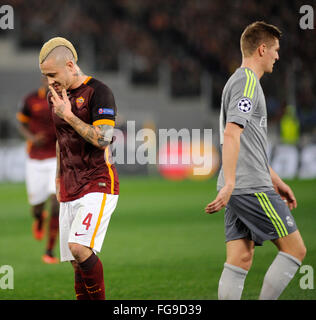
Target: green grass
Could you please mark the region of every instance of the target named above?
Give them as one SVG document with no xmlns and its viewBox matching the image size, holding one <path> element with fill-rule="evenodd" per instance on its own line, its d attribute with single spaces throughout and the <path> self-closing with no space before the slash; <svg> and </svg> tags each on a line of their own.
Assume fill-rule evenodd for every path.
<svg viewBox="0 0 316 320">
<path fill-rule="evenodd" d="M 159 178 L 121 178 L 121 194 L 117 208 L 112 217 L 100 257 L 103 263 L 107 298 L 112 299 L 217 299 L 217 285 L 225 258 L 224 226 L 223 211 L 211 216 L 204 213 L 204 207 L 216 195 L 215 180 L 170 182 Z M 0 221 L 0 265 L 11 265 L 14 269 L 14 290 L 0 289 L 0 299 L 74 299 L 73 280 L 73 271 L 69 263 L 61 263 L 57 265 L 46 265 L 41 262 L 41 256 L 44 252 L 45 242 L 34 241 L 31 234 L 32 219 L 26 197 L 25 186 L 21 184 L 0 184 L 0 202 L 1 206 Z M 304 264 L 316 266 L 316 254 L 315 231 L 316 220 L 315 209 L 315 181 L 295 181 L 289 182 L 296 194 L 299 206 L 294 212 L 294 216 L 304 239 L 308 252 Z M 257 299 L 265 272 L 277 253 L 275 247 L 267 241 L 264 246 L 256 248 L 253 266 L 246 280 L 243 299 Z M 281 299 L 316 299 L 316 290 L 302 290 L 299 285 L 302 274 L 297 273 L 285 292 L 281 295 Z"/>
</svg>

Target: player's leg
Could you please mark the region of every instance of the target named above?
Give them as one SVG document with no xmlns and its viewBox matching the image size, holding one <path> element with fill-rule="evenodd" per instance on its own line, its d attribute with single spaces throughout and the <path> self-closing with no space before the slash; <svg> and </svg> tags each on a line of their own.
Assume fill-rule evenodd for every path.
<svg viewBox="0 0 316 320">
<path fill-rule="evenodd" d="M 274 192 L 268 192 L 257 194 L 261 196 L 261 203 L 270 219 L 271 220 L 278 235 L 276 238 L 272 238 L 271 240 L 278 248 L 279 252 L 266 273 L 263 283 L 259 299 L 264 300 L 276 300 L 281 294 L 294 276 L 306 254 L 306 249 L 291 212 L 279 195 Z"/>
<path fill-rule="evenodd" d="M 296 258 L 297 259 L 302 262 L 305 257 L 306 253 L 306 248 L 303 240 L 299 231 L 300 230 L 297 230 L 287 236 L 271 241 L 275 244 L 279 251 L 284 252 Z"/>
<path fill-rule="evenodd" d="M 44 221 L 47 214 L 44 210 L 45 203 L 49 196 L 47 189 L 47 180 L 46 165 L 45 160 L 39 160 L 31 159 L 27 158 L 26 163 L 26 187 L 28 196 L 28 200 L 32 208 L 32 213 L 35 220 L 34 221 L 32 227 L 33 235 L 35 239 L 40 240 L 44 237 Z"/>
<path fill-rule="evenodd" d="M 219 280 L 218 295 L 219 300 L 240 300 L 242 293 L 245 279 L 250 268 L 252 263 L 254 252 L 254 242 L 246 238 L 242 238 L 226 242 L 226 254 L 227 256 L 223 271 Z"/>
<path fill-rule="evenodd" d="M 49 263 L 59 263 L 58 259 L 54 255 L 53 250 L 55 246 L 59 228 L 59 204 L 56 197 L 56 187 L 55 183 L 56 169 L 56 158 L 45 159 L 46 186 L 47 195 L 50 199 L 50 216 L 48 226 L 47 242 L 45 256 L 44 254 L 42 258 L 44 262 Z"/>
<path fill-rule="evenodd" d="M 84 283 L 86 291 L 85 297 L 89 296 L 89 299 L 94 300 L 105 300 L 105 291 L 103 271 L 103 267 L 102 263 L 98 257 L 94 253 L 91 249 L 82 245 L 75 243 L 69 243 L 69 247 L 75 259 L 72 263 L 74 267 L 75 275 L 75 287 L 77 298 L 79 298 L 78 293 L 77 287 L 79 282 L 79 290 L 82 294 L 82 282 Z"/>
<path fill-rule="evenodd" d="M 58 202 L 55 194 L 53 194 L 50 198 L 51 211 L 49 223 L 48 228 L 47 240 L 46 251 L 45 255 L 43 257 L 44 262 L 49 263 L 57 263 L 59 262 L 57 258 L 55 257 L 54 252 L 54 248 L 56 244 L 56 240 L 58 235 L 59 227 L 59 204 Z"/>
<path fill-rule="evenodd" d="M 81 271 L 80 268 L 78 264 L 75 260 L 72 260 L 71 263 L 74 269 L 74 280 L 75 284 L 74 289 L 75 287 L 76 296 L 77 300 L 90 300 L 90 298 L 89 294 L 85 285 L 85 283 L 81 275 Z"/>
<path fill-rule="evenodd" d="M 274 300 L 278 299 L 281 294 L 294 276 L 301 264 L 306 254 L 306 249 L 302 238 L 298 230 L 297 230 L 292 233 L 286 236 L 272 241 L 278 248 L 279 252 L 274 260 L 270 266 L 264 278 L 263 285 L 260 293 L 259 300 Z"/>
<path fill-rule="evenodd" d="M 99 193 L 91 193 L 73 202 L 73 209 L 75 213 L 75 217 L 71 227 L 68 243 L 69 249 L 79 267 L 81 272 L 81 276 L 84 281 L 91 299 L 105 299 L 105 290 L 103 274 L 103 267 L 101 262 L 94 252 L 100 252 L 111 216 L 117 204 L 118 196 Z"/>
<path fill-rule="evenodd" d="M 32 206 L 31 211 L 32 209 L 32 213 L 34 220 L 34 221 L 32 225 L 32 229 L 33 235 L 36 240 L 42 240 L 44 236 L 44 222 L 46 213 L 44 212 L 45 202 L 43 202 Z"/>
<path fill-rule="evenodd" d="M 59 216 L 60 254 L 60 258 L 62 262 L 66 261 L 70 261 L 74 269 L 74 287 L 76 294 L 77 300 L 89 300 L 90 297 L 84 284 L 84 282 L 81 276 L 81 272 L 78 264 L 75 260 L 69 248 L 68 240 L 72 224 L 74 220 L 74 213 L 72 209 L 71 202 L 61 202 L 60 205 Z"/>
</svg>

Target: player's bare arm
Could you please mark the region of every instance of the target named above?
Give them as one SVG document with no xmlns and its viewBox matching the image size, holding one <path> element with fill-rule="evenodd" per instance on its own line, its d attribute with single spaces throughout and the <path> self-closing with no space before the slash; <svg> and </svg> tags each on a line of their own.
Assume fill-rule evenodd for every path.
<svg viewBox="0 0 316 320">
<path fill-rule="evenodd" d="M 69 100 L 65 89 L 62 90 L 62 98 L 57 94 L 53 87 L 49 86 L 52 93 L 52 100 L 54 108 L 54 112 L 61 118 L 70 124 L 76 131 L 79 134 L 87 141 L 97 147 L 103 149 L 105 149 L 111 142 L 113 134 L 113 127 L 109 125 L 104 125 L 94 126 L 86 123 L 73 114 L 71 110 L 71 105 Z"/>
<path fill-rule="evenodd" d="M 235 177 L 239 151 L 240 145 L 240 136 L 243 130 L 243 128 L 238 125 L 234 123 L 227 123 L 224 133 L 224 140 L 222 154 L 223 169 L 224 173 L 225 182 L 225 186 L 219 191 L 215 200 L 208 204 L 205 209 L 205 213 L 214 213 L 219 211 L 226 206 L 230 198 L 235 186 Z"/>
<path fill-rule="evenodd" d="M 272 182 L 277 193 L 279 193 L 282 198 L 282 199 L 286 200 L 289 208 L 291 210 L 297 207 L 297 203 L 296 199 L 292 190 L 278 175 L 270 166 L 270 173 Z"/>
</svg>

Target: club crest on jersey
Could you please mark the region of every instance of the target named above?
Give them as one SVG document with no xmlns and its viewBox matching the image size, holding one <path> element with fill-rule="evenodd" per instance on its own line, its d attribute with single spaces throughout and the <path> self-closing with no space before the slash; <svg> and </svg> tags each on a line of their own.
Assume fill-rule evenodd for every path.
<svg viewBox="0 0 316 320">
<path fill-rule="evenodd" d="M 238 103 L 238 108 L 241 112 L 246 113 L 250 112 L 250 111 L 252 108 L 252 103 L 250 99 L 246 98 L 242 98 Z"/>
<path fill-rule="evenodd" d="M 76 101 L 76 106 L 79 108 L 82 106 L 85 100 L 82 96 L 81 96 L 77 98 Z"/>
<path fill-rule="evenodd" d="M 101 114 L 114 115 L 114 110 L 110 108 L 99 108 L 98 110 L 98 114 Z"/>
</svg>

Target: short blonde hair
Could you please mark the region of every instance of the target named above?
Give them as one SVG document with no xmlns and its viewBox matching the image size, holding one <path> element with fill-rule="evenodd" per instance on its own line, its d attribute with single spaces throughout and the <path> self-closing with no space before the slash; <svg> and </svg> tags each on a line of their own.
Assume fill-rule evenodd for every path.
<svg viewBox="0 0 316 320">
<path fill-rule="evenodd" d="M 243 56 L 247 57 L 251 56 L 254 52 L 262 43 L 266 43 L 268 45 L 272 44 L 274 39 L 280 39 L 282 34 L 280 30 L 274 25 L 268 24 L 263 21 L 256 21 L 246 27 L 241 36 L 240 41 L 240 45 Z"/>
<path fill-rule="evenodd" d="M 74 58 L 75 62 L 77 62 L 78 58 L 77 53 L 74 47 L 71 42 L 64 38 L 60 37 L 55 37 L 44 43 L 44 44 L 41 49 L 39 55 L 39 64 L 42 64 L 50 53 L 56 48 L 62 46 L 68 48 L 71 52 Z"/>
</svg>

